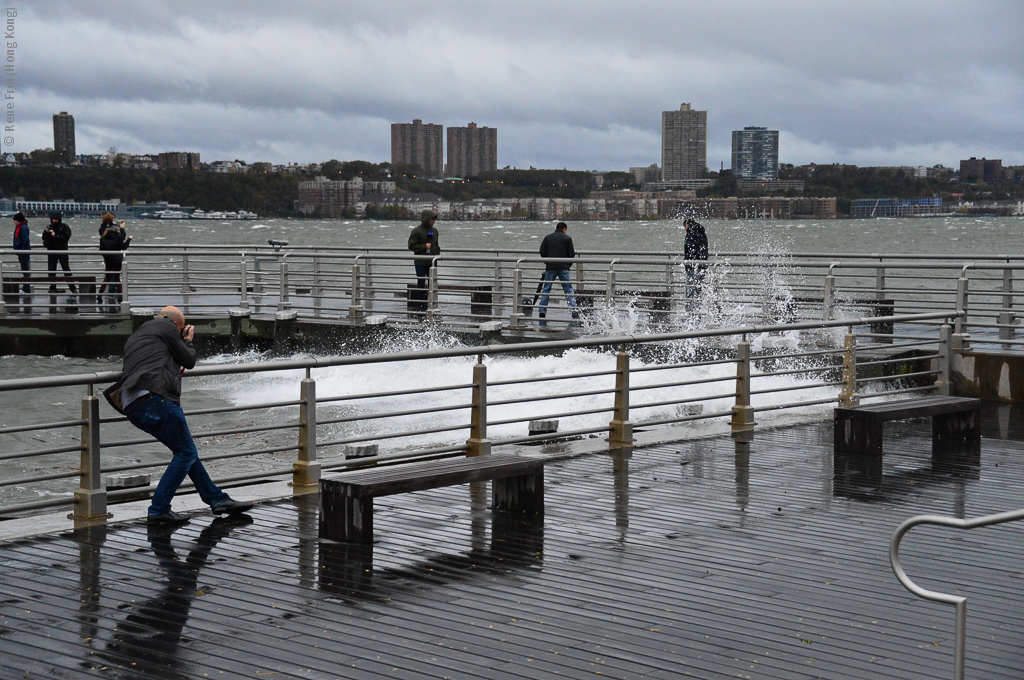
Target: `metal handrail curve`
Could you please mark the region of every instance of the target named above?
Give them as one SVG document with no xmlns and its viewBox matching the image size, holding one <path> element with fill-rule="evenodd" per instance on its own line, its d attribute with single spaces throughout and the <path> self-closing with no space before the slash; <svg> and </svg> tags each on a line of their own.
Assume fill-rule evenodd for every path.
<svg viewBox="0 0 1024 680">
<path fill-rule="evenodd" d="M 899 549 L 902 538 L 913 527 L 924 524 L 949 527 L 960 529 L 971 529 L 1005 523 L 1024 519 L 1024 509 L 988 515 L 968 520 L 934 515 L 918 515 L 903 522 L 897 529 L 890 542 L 889 557 L 892 570 L 901 584 L 912 593 L 923 599 L 948 604 L 955 605 L 954 680 L 963 680 L 965 667 L 964 657 L 965 651 L 967 600 L 964 596 L 946 594 L 928 590 L 917 585 L 906 575 L 899 558 Z"/>
</svg>

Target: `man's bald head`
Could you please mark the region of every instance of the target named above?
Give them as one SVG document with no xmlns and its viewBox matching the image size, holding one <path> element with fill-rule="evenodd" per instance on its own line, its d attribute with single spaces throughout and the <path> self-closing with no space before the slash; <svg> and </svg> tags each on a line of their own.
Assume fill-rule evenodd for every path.
<svg viewBox="0 0 1024 680">
<path fill-rule="evenodd" d="M 167 318 L 171 320 L 179 330 L 183 330 L 185 326 L 185 319 L 181 310 L 174 306 L 166 306 L 160 310 L 157 316 L 159 318 Z"/>
</svg>

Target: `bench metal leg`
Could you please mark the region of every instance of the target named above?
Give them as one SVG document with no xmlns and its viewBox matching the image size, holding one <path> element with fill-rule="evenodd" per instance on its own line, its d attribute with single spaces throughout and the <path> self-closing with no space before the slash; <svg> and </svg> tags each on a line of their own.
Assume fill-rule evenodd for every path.
<svg viewBox="0 0 1024 680">
<path fill-rule="evenodd" d="M 980 420 L 978 410 L 960 412 L 933 416 L 932 423 L 933 444 L 944 441 L 971 441 L 980 439 Z"/>
<path fill-rule="evenodd" d="M 526 475 L 492 480 L 492 486 L 493 506 L 495 510 L 507 510 L 531 513 L 544 514 L 544 482 L 543 467 L 537 473 Z"/>
<path fill-rule="evenodd" d="M 319 525 L 319 537 L 346 543 L 373 544 L 373 498 L 352 498 L 341 493 L 337 485 L 322 483 Z"/>
<path fill-rule="evenodd" d="M 842 412 L 836 411 L 834 421 L 834 451 L 872 456 L 882 456 L 882 421 L 868 414 L 854 411 Z"/>
</svg>

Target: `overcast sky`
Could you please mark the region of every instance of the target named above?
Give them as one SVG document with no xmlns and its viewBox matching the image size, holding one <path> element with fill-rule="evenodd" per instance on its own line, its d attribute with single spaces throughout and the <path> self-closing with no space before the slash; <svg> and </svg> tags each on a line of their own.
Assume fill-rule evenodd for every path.
<svg viewBox="0 0 1024 680">
<path fill-rule="evenodd" d="M 1002 158 L 1005 164 L 1024 164 L 1024 0 L 803 2 L 623 2 L 542 0 L 535 2 L 208 2 L 10 0 L 19 13 L 6 28 L 15 35 L 15 110 L 14 151 L 53 147 L 51 114 L 64 110 L 75 116 L 78 153 L 102 153 L 112 146 L 129 153 L 198 149 L 205 161 L 237 158 L 248 161 L 390 160 L 390 124 L 418 119 L 447 126 L 481 125 L 498 128 L 498 166 L 613 170 L 660 162 L 660 114 L 685 102 L 708 113 L 708 166 L 730 165 L 731 130 L 753 125 L 780 130 L 780 162 L 874 165 L 955 165 L 968 156 Z"/>
</svg>

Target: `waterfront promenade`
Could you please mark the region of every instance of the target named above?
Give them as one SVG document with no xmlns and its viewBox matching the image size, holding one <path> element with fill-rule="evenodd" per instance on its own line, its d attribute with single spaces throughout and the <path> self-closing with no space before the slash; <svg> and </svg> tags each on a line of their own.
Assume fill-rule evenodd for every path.
<svg viewBox="0 0 1024 680">
<path fill-rule="evenodd" d="M 570 443 L 531 449 L 558 458 L 547 465 L 546 516 L 529 526 L 490 512 L 483 491 L 465 486 L 391 497 L 378 502 L 375 545 L 354 549 L 317 540 L 317 494 L 259 503 L 249 524 L 215 521 L 204 511 L 176 531 L 148 530 L 141 521 L 0 543 L 0 676 L 35 678 L 534 678 L 569 677 L 666 678 L 949 678 L 952 672 L 953 608 L 919 600 L 899 586 L 888 565 L 887 542 L 900 521 L 922 512 L 967 518 L 1017 508 L 1024 475 L 1022 414 L 1018 406 L 984 406 L 981 448 L 951 457 L 933 457 L 927 421 L 896 424 L 887 429 L 882 477 L 850 476 L 834 465 L 830 421 L 756 431 L 748 444 L 723 435 L 610 453 L 575 454 Z M 968 596 L 967 677 L 1018 678 L 1024 674 L 1024 615 L 1021 611 L 1020 525 L 962 531 L 916 528 L 903 543 L 904 567 L 924 587 Z M 258 486 L 235 495 L 260 494 Z"/>
</svg>

